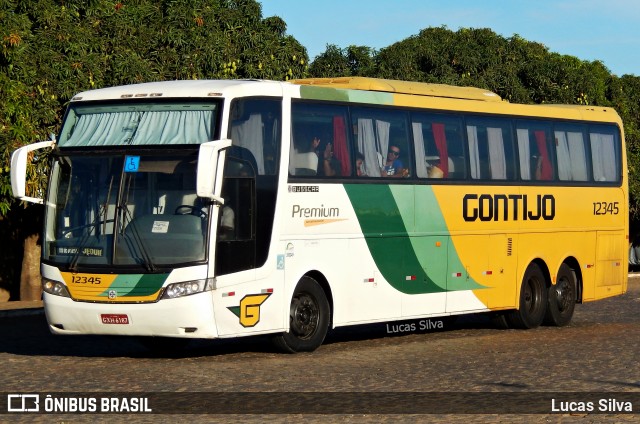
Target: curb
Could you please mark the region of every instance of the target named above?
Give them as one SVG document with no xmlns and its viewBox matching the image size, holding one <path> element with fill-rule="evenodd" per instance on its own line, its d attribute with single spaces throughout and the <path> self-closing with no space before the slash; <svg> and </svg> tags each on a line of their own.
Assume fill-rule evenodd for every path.
<svg viewBox="0 0 640 424">
<path fill-rule="evenodd" d="M 0 310 L 0 318 L 9 318 L 29 316 L 44 315 L 44 308 L 30 308 L 28 309 L 2 310 Z"/>
<path fill-rule="evenodd" d="M 44 315 L 44 309 L 42 301 L 31 301 L 29 302 L 15 301 L 13 302 L 8 302 L 0 303 L 0 318 L 8 318 L 29 316 Z"/>
</svg>

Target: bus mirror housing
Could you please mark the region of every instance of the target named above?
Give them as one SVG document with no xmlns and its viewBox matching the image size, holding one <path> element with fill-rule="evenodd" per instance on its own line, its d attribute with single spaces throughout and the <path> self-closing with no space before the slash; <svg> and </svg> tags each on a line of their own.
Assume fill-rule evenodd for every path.
<svg viewBox="0 0 640 424">
<path fill-rule="evenodd" d="M 224 150 L 232 146 L 232 141 L 229 139 L 222 139 L 204 143 L 200 145 L 198 160 L 196 189 L 198 197 L 206 198 L 223 204 L 224 200 L 221 196 L 223 166 L 224 156 Z"/>
<path fill-rule="evenodd" d="M 43 203 L 43 198 L 31 197 L 26 196 L 26 173 L 29 153 L 33 151 L 45 148 L 52 147 L 56 142 L 54 138 L 51 140 L 39 142 L 24 146 L 14 151 L 11 157 L 11 184 L 13 196 L 27 202 L 41 204 Z"/>
</svg>

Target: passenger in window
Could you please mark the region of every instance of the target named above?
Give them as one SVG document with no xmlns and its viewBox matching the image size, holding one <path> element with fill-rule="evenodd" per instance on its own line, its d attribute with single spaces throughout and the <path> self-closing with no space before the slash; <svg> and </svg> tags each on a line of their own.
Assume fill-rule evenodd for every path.
<svg viewBox="0 0 640 424">
<path fill-rule="evenodd" d="M 400 178 L 409 176 L 409 171 L 404 167 L 403 163 L 399 158 L 401 151 L 399 146 L 395 145 L 391 145 L 388 152 L 387 157 L 382 169 L 381 176 L 386 177 L 393 177 Z"/>
<path fill-rule="evenodd" d="M 318 167 L 318 175 L 329 177 L 341 176 L 341 164 L 339 160 L 335 158 L 332 143 L 327 143 L 321 153 L 318 149 L 318 147 L 321 143 L 319 138 L 315 137 L 312 142 L 312 147 L 318 156 L 319 160 Z"/>
<path fill-rule="evenodd" d="M 542 178 L 542 167 L 543 167 L 542 163 L 543 159 L 542 156 L 534 155 L 533 157 L 532 155 L 532 160 L 534 168 L 534 179 L 537 180 L 541 180 Z"/>
<path fill-rule="evenodd" d="M 333 146 L 331 143 L 327 143 L 321 155 L 319 153 L 318 158 L 322 160 L 322 164 L 318 168 L 318 175 L 323 175 L 326 177 L 335 177 L 340 176 L 341 172 L 340 169 L 341 165 L 339 160 L 333 155 Z"/>
<path fill-rule="evenodd" d="M 435 165 L 428 167 L 428 178 L 432 178 L 436 179 L 440 178 L 444 178 L 444 174 L 443 170 L 439 167 Z"/>
<path fill-rule="evenodd" d="M 317 154 L 319 154 L 319 153 L 318 149 L 320 144 L 320 140 L 318 137 L 314 137 L 311 142 L 309 151 L 314 152 Z"/>
<path fill-rule="evenodd" d="M 356 155 L 356 172 L 357 176 L 362 177 L 366 177 L 367 175 L 364 166 L 364 156 L 363 154 L 358 152 Z"/>
</svg>

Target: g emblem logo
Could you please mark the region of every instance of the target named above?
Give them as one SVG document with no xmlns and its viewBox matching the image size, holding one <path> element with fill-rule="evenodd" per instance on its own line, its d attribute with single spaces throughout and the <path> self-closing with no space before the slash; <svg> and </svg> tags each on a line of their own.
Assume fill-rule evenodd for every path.
<svg viewBox="0 0 640 424">
<path fill-rule="evenodd" d="M 228 307 L 229 310 L 239 317 L 239 321 L 242 326 L 246 328 L 248 327 L 252 327 L 258 324 L 260 320 L 260 307 L 272 293 L 266 293 L 264 294 L 257 294 L 247 295 L 241 299 L 240 306 Z"/>
<path fill-rule="evenodd" d="M 117 298 L 117 291 L 115 290 L 109 290 L 108 293 L 108 298 L 113 300 L 113 299 Z"/>
</svg>

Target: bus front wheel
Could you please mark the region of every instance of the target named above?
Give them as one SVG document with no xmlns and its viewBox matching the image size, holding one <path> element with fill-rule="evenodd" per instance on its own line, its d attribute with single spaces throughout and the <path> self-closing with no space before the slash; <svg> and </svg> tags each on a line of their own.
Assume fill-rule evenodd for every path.
<svg viewBox="0 0 640 424">
<path fill-rule="evenodd" d="M 571 321 L 577 298 L 576 294 L 577 280 L 575 272 L 568 265 L 563 263 L 558 272 L 555 285 L 551 286 L 548 293 L 548 301 L 546 314 L 544 320 L 545 324 L 559 326 L 565 326 Z"/>
<path fill-rule="evenodd" d="M 529 329 L 537 327 L 541 324 L 545 316 L 548 302 L 546 280 L 542 271 L 537 264 L 531 263 L 525 272 L 520 290 L 519 309 L 510 312 L 506 317 L 510 327 L 514 328 Z"/>
<path fill-rule="evenodd" d="M 289 332 L 282 333 L 274 337 L 274 344 L 285 352 L 313 351 L 318 348 L 323 342 L 328 330 L 330 309 L 325 293 L 316 280 L 308 276 L 302 278 L 296 288 L 290 305 L 289 324 Z"/>
</svg>

